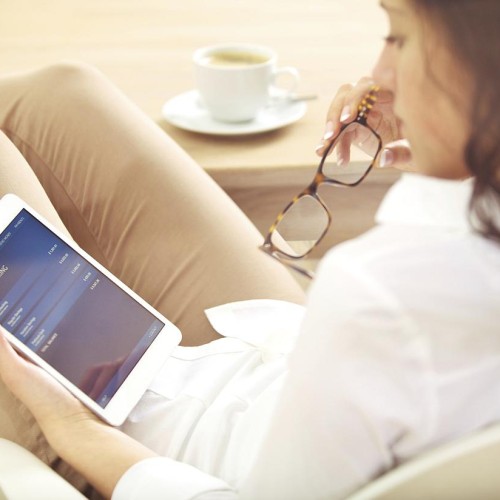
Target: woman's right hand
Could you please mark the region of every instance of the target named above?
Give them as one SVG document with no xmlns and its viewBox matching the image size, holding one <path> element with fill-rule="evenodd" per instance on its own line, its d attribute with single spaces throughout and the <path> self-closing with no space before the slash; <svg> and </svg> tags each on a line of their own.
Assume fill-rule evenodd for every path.
<svg viewBox="0 0 500 500">
<path fill-rule="evenodd" d="M 393 110 L 393 93 L 381 88 L 377 95 L 377 100 L 368 117 L 368 123 L 380 136 L 382 140 L 382 149 L 375 166 L 382 167 L 394 167 L 402 170 L 415 171 L 411 158 L 411 151 L 408 141 L 404 139 L 401 129 L 401 125 Z M 326 148 L 334 141 L 343 125 L 349 123 L 355 119 L 359 104 L 374 84 L 373 79 L 369 78 L 362 78 L 356 85 L 346 84 L 340 87 L 331 104 L 327 114 L 325 132 L 321 141 L 316 150 L 317 155 L 322 156 Z"/>
</svg>

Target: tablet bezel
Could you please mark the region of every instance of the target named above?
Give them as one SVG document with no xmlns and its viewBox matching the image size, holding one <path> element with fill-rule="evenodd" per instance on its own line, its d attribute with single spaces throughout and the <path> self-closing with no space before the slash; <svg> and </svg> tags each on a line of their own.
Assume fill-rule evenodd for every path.
<svg viewBox="0 0 500 500">
<path fill-rule="evenodd" d="M 24 209 L 93 266 L 165 325 L 150 345 L 104 409 L 22 342 L 0 325 L 7 339 L 14 348 L 51 375 L 92 411 L 102 419 L 113 426 L 120 426 L 137 403 L 174 348 L 180 343 L 181 335 L 179 329 L 106 269 L 82 249 L 72 240 L 62 233 L 20 198 L 13 194 L 6 194 L 0 200 L 0 233 L 4 231 L 20 212 Z"/>
</svg>

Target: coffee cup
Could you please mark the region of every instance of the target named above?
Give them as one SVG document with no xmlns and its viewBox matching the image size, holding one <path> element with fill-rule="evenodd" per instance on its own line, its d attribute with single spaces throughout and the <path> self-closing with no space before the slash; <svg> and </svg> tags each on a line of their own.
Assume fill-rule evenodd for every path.
<svg viewBox="0 0 500 500">
<path fill-rule="evenodd" d="M 193 58 L 196 85 L 203 104 L 213 118 L 218 121 L 235 123 L 249 121 L 255 118 L 258 112 L 268 104 L 272 95 L 278 93 L 281 99 L 286 99 L 294 92 L 299 80 L 299 74 L 296 68 L 290 67 L 277 67 L 277 53 L 270 48 L 252 44 L 233 43 L 217 45 L 201 48 L 195 51 Z M 288 75 L 287 80 L 290 85 L 286 88 L 277 88 L 277 78 L 282 75 Z"/>
</svg>

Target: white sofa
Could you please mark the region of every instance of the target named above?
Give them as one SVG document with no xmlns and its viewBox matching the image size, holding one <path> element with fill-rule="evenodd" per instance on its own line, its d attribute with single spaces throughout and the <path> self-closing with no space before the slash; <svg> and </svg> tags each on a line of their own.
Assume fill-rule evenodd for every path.
<svg viewBox="0 0 500 500">
<path fill-rule="evenodd" d="M 81 500 L 86 498 L 57 474 L 48 466 L 24 448 L 8 440 L 0 439 L 0 500 Z"/>
<path fill-rule="evenodd" d="M 374 481 L 351 496 L 348 500 L 491 500 L 500 498 L 500 425 L 496 425 L 425 454 L 403 465 Z M 32 454 L 14 443 L 0 438 L 0 500 L 80 500 L 86 498 Z"/>
</svg>

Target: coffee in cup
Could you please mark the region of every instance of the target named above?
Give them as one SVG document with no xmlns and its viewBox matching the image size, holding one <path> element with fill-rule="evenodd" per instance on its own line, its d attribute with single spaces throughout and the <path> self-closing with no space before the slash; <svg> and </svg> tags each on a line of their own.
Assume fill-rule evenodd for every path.
<svg viewBox="0 0 500 500">
<path fill-rule="evenodd" d="M 249 51 L 237 50 L 220 50 L 206 55 L 202 62 L 207 65 L 212 66 L 237 67 L 243 67 L 263 64 L 268 62 L 269 58 L 267 55 Z"/>
<path fill-rule="evenodd" d="M 291 83 L 290 88 L 285 90 L 281 89 L 280 94 L 285 98 L 294 91 L 298 83 L 299 75 L 297 70 L 292 67 L 276 68 L 277 55 L 272 49 L 252 44 L 224 44 L 198 49 L 193 56 L 196 83 L 202 102 L 214 119 L 225 122 L 240 122 L 249 121 L 255 118 L 258 112 L 268 104 L 272 92 L 276 87 L 276 80 L 278 75 L 289 74 Z"/>
</svg>

